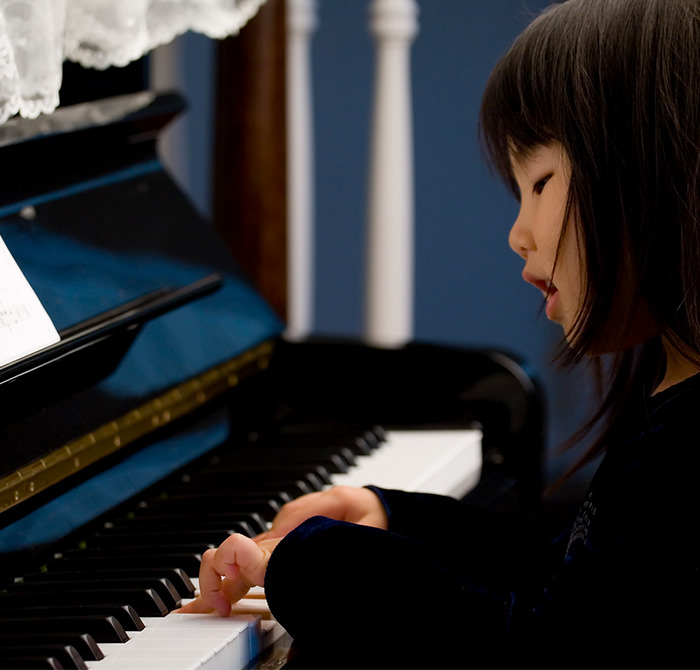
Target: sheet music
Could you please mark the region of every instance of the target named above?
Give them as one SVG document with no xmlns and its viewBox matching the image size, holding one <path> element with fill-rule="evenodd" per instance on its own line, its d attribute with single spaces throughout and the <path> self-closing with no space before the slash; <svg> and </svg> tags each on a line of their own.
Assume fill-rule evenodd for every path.
<svg viewBox="0 0 700 670">
<path fill-rule="evenodd" d="M 50 318 L 4 242 L 0 236 L 0 366 L 7 364 L 59 341 L 60 337 Z"/>
</svg>

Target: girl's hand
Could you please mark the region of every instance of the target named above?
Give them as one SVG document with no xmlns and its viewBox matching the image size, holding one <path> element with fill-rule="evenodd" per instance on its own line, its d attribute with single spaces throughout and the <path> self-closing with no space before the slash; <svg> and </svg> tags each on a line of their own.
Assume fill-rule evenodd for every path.
<svg viewBox="0 0 700 670">
<path fill-rule="evenodd" d="M 244 597 L 252 586 L 264 586 L 265 573 L 270 556 L 280 539 L 255 541 L 241 534 L 230 535 L 217 549 L 209 549 L 203 554 L 199 577 L 200 596 L 176 611 L 183 613 L 207 613 L 215 611 L 224 618 L 230 614 L 232 604 Z"/>
<path fill-rule="evenodd" d="M 209 549 L 203 554 L 199 578 L 200 596 L 176 611 L 183 613 L 209 613 L 215 611 L 222 616 L 229 616 L 232 604 L 245 596 L 252 586 L 264 586 L 265 573 L 270 556 L 282 537 L 312 516 L 324 516 L 338 520 L 386 529 L 388 525 L 387 515 L 378 497 L 370 489 L 340 486 L 321 492 L 306 495 L 284 505 L 274 520 L 270 530 L 252 539 L 240 534 L 231 535 L 216 549 Z"/>
<path fill-rule="evenodd" d="M 385 510 L 378 497 L 370 489 L 345 486 L 338 486 L 327 490 L 305 495 L 284 505 L 274 520 L 269 531 L 256 537 L 257 542 L 282 537 L 312 516 L 324 516 L 332 519 L 387 529 L 388 519 Z"/>
</svg>

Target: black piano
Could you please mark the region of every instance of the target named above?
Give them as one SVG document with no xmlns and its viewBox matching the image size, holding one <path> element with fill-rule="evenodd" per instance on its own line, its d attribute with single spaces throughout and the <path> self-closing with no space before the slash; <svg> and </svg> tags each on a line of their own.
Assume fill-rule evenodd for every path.
<svg viewBox="0 0 700 670">
<path fill-rule="evenodd" d="M 185 107 L 179 95 L 142 92 L 59 109 L 54 115 L 32 121 L 15 119 L 0 128 L 0 156 L 6 169 L 0 190 L 0 235 L 56 326 L 61 341 L 0 368 L 0 668 L 123 668 L 268 667 L 269 642 L 282 634 L 265 613 L 244 612 L 229 619 L 170 613 L 194 593 L 201 553 L 233 532 L 260 533 L 285 501 L 347 479 L 354 471 L 382 478 L 366 466 L 384 459 L 393 476 L 409 473 L 407 438 L 420 458 L 431 458 L 430 444 L 455 439 L 440 454 L 451 477 L 444 490 L 440 472 L 429 485 L 485 505 L 521 514 L 540 501 L 544 403 L 540 387 L 523 362 L 507 352 L 414 343 L 398 349 L 375 349 L 359 342 L 323 339 L 285 341 L 284 325 L 246 279 L 210 224 L 195 211 L 159 162 L 155 143 L 162 128 Z M 145 649 L 163 622 L 185 618 L 201 626 L 194 632 L 174 626 L 163 651 Z M 421 460 L 420 473 L 439 469 Z M 121 653 L 140 644 L 140 656 Z"/>
</svg>

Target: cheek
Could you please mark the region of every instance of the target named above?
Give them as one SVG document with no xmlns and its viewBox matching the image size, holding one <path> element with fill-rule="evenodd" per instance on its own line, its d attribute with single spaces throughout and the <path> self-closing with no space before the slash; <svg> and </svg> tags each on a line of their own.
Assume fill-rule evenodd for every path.
<svg viewBox="0 0 700 670">
<path fill-rule="evenodd" d="M 555 284 L 561 291 L 566 293 L 567 309 L 577 313 L 581 307 L 584 293 L 585 268 L 581 258 L 577 237 L 573 229 L 570 225 L 566 230 L 564 242 L 559 252 L 556 268 Z"/>
<path fill-rule="evenodd" d="M 582 270 L 579 265 L 579 260 L 577 256 L 572 258 L 570 262 L 566 264 L 565 273 L 565 282 L 573 303 L 578 307 L 580 307 L 584 290 L 582 275 Z"/>
</svg>

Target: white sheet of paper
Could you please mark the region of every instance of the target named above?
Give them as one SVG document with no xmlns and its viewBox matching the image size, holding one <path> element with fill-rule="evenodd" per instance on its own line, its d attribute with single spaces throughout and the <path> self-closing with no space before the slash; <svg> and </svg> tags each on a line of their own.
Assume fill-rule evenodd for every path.
<svg viewBox="0 0 700 670">
<path fill-rule="evenodd" d="M 0 236 L 0 366 L 5 365 L 54 343 L 58 342 L 60 338 L 50 318 Z"/>
</svg>

